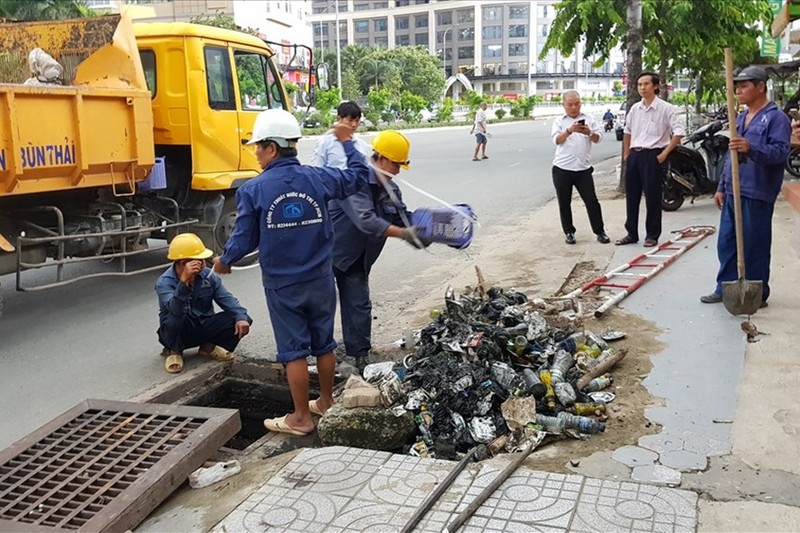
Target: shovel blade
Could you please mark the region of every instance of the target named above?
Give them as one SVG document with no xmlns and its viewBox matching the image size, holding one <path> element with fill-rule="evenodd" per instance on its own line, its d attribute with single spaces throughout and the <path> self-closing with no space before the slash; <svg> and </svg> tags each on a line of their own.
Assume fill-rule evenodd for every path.
<svg viewBox="0 0 800 533">
<path fill-rule="evenodd" d="M 750 281 L 741 278 L 735 281 L 727 282 L 722 282 L 722 291 L 723 303 L 726 310 L 733 315 L 750 315 L 755 314 L 760 307 L 762 302 L 762 281 Z"/>
</svg>

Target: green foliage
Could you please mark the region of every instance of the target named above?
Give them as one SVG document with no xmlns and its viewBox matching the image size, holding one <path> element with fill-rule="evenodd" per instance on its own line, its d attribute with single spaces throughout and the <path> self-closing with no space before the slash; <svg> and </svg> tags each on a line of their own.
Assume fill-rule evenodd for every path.
<svg viewBox="0 0 800 533">
<path fill-rule="evenodd" d="M 191 18 L 190 23 L 199 24 L 246 33 L 256 36 L 259 34 L 258 30 L 254 28 L 244 27 L 238 26 L 234 21 L 233 17 L 223 14 L 218 13 L 213 15 L 202 14 Z"/>
<path fill-rule="evenodd" d="M 498 120 L 502 120 L 507 113 L 505 109 L 502 108 L 498 108 L 495 112 L 495 116 L 496 116 Z"/>
<path fill-rule="evenodd" d="M 345 70 L 342 75 L 342 94 L 344 100 L 355 100 L 359 99 L 361 93 L 357 75 L 353 70 Z"/>
<path fill-rule="evenodd" d="M 449 122 L 452 120 L 454 111 L 454 104 L 453 99 L 449 97 L 444 99 L 439 108 L 437 116 L 437 120 L 440 122 Z"/>
<path fill-rule="evenodd" d="M 387 89 L 379 89 L 370 92 L 367 98 L 369 111 L 370 115 L 368 117 L 372 122 L 376 124 L 385 117 L 389 109 L 391 94 Z"/>
<path fill-rule="evenodd" d="M 298 85 L 290 81 L 285 81 L 284 84 L 285 89 L 287 93 L 290 98 L 294 96 L 299 89 Z"/>
<path fill-rule="evenodd" d="M 338 106 L 341 101 L 339 89 L 336 86 L 327 91 L 321 91 L 317 92 L 316 107 L 320 115 L 320 120 L 324 127 L 328 127 L 333 122 L 334 118 L 331 111 Z"/>
<path fill-rule="evenodd" d="M 427 101 L 422 97 L 405 90 L 400 97 L 400 110 L 401 114 L 406 121 L 415 124 L 420 122 L 420 112 L 427 107 Z"/>
<path fill-rule="evenodd" d="M 0 0 L 0 18 L 6 18 L 14 20 L 55 20 L 96 16 L 96 12 L 89 8 L 84 0 Z"/>
</svg>

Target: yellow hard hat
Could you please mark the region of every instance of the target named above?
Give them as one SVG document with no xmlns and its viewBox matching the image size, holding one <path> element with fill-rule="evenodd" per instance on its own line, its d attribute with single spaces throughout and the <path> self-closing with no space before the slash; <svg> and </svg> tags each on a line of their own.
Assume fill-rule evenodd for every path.
<svg viewBox="0 0 800 533">
<path fill-rule="evenodd" d="M 172 261 L 187 259 L 207 259 L 213 255 L 213 251 L 206 248 L 201 239 L 195 233 L 181 233 L 174 237 L 169 246 L 167 258 Z"/>
<path fill-rule="evenodd" d="M 399 164 L 402 168 L 408 170 L 410 163 L 409 159 L 410 143 L 404 135 L 395 130 L 387 130 L 379 133 L 372 139 L 372 146 L 375 152 L 392 162 Z"/>
</svg>

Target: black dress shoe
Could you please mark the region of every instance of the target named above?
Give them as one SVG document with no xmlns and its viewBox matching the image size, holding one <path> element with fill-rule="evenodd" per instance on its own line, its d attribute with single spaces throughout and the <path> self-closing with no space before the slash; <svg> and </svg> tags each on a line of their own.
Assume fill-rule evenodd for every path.
<svg viewBox="0 0 800 533">
<path fill-rule="evenodd" d="M 610 239 L 605 232 L 601 232 L 603 233 L 597 234 L 597 241 L 603 244 L 606 244 L 610 243 Z"/>
<path fill-rule="evenodd" d="M 568 244 L 572 245 L 576 244 L 576 240 L 574 234 L 575 233 L 567 233 L 566 235 L 565 242 Z"/>
</svg>

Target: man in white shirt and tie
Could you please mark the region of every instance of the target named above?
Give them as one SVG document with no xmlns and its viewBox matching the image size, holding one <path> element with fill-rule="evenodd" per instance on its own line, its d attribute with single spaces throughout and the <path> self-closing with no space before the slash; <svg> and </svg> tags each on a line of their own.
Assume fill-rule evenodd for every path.
<svg viewBox="0 0 800 533">
<path fill-rule="evenodd" d="M 551 135 L 556 146 L 552 170 L 553 181 L 559 206 L 560 219 L 566 243 L 571 245 L 576 243 L 571 207 L 571 202 L 573 187 L 577 190 L 585 204 L 591 227 L 597 241 L 603 244 L 609 243 L 610 239 L 605 233 L 601 207 L 597 198 L 593 181 L 593 168 L 590 161 L 591 146 L 602 139 L 600 126 L 592 116 L 581 112 L 581 102 L 579 92 L 569 89 L 561 95 L 565 114 L 554 120 L 551 130 Z"/>
</svg>

